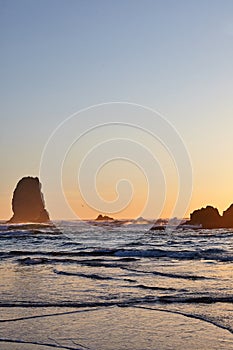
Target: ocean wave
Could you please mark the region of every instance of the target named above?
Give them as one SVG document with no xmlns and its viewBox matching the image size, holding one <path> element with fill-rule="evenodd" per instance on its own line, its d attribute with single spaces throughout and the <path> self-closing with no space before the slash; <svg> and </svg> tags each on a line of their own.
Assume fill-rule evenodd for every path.
<svg viewBox="0 0 233 350">
<path fill-rule="evenodd" d="M 70 276 L 75 276 L 79 277 L 92 279 L 97 280 L 117 280 L 126 281 L 132 283 L 137 281 L 129 278 L 120 278 L 108 276 L 106 276 L 94 273 L 92 274 L 77 272 L 63 271 L 55 269 L 53 269 L 53 272 L 59 275 Z"/>
<path fill-rule="evenodd" d="M 198 260 L 202 259 L 207 260 L 215 260 L 225 262 L 229 261 L 233 261 L 233 256 L 229 255 L 225 250 L 221 249 L 217 249 L 195 250 L 174 250 L 154 249 L 142 250 L 138 249 L 130 250 L 122 249 L 114 252 L 114 256 L 121 257 L 129 257 L 152 258 L 168 258 L 180 260 Z"/>
<path fill-rule="evenodd" d="M 54 258 L 44 257 L 32 257 L 28 256 L 24 258 L 19 258 L 15 261 L 21 265 L 26 265 L 47 264 L 69 264 L 80 265 L 92 267 L 116 268 L 120 268 L 124 266 L 125 266 L 121 258 L 115 261 L 116 262 L 107 260 L 101 259 L 87 259 L 89 260 L 84 259 L 80 260 L 72 258 L 67 257 L 63 258 L 59 256 L 58 258 L 52 257 Z M 4 255 L 2 258 L 0 255 L 0 258 L 4 259 Z"/>
<path fill-rule="evenodd" d="M 148 295 L 143 297 L 134 297 L 123 300 L 117 300 L 91 301 L 84 302 L 80 301 L 47 301 L 20 301 L 16 300 L 8 301 L 0 301 L 0 308 L 9 308 L 13 307 L 32 308 L 30 307 L 41 308 L 53 307 L 58 308 L 77 308 L 96 307 L 119 306 L 126 307 L 134 305 L 151 304 L 191 304 L 213 304 L 217 303 L 232 304 L 233 302 L 233 296 L 196 296 L 190 297 L 170 296 L 171 295 L 158 296 Z"/>
<path fill-rule="evenodd" d="M 159 302 L 164 303 L 175 303 L 202 304 L 224 303 L 233 303 L 233 296 L 203 296 L 183 297 L 163 296 L 159 297 L 158 298 Z"/>
<path fill-rule="evenodd" d="M 165 288 L 167 287 L 148 286 L 143 284 L 138 284 L 130 287 L 133 288 L 138 288 L 148 290 L 163 291 L 173 291 L 171 292 L 177 291 L 177 289 L 170 287 Z M 184 291 L 186 290 L 181 290 Z"/>
<path fill-rule="evenodd" d="M 23 265 L 32 265 L 45 264 L 49 263 L 49 259 L 45 258 L 41 257 L 43 258 L 35 258 L 25 257 L 27 258 L 19 259 L 18 258 L 18 262 Z"/>
<path fill-rule="evenodd" d="M 0 225 L 0 238 L 5 238 L 12 239 L 16 237 L 24 237 L 24 238 L 33 236 L 42 235 L 48 237 L 51 235 L 63 235 L 63 231 L 62 233 L 54 224 L 44 224 L 32 223 L 28 223 L 26 224 L 16 224 Z"/>
<path fill-rule="evenodd" d="M 96 280 L 112 280 L 116 278 L 109 276 L 105 276 L 97 274 L 89 274 L 78 272 L 62 271 L 54 269 L 53 272 L 60 275 L 71 276 L 76 276 L 81 277 L 88 278 Z"/>
<path fill-rule="evenodd" d="M 48 264 L 62 264 L 60 263 L 76 264 L 94 267 L 117 268 L 124 270 L 130 271 L 131 273 L 138 274 L 150 274 L 156 276 L 166 277 L 170 278 L 192 280 L 198 280 L 211 279 L 213 278 L 198 275 L 184 274 L 171 273 L 167 272 L 155 271 L 150 271 L 135 269 L 126 265 L 117 262 L 113 263 L 103 260 L 92 261 L 86 260 L 76 260 L 67 258 L 65 259 L 51 259 L 43 257 L 37 257 L 33 258 L 29 257 L 24 257 L 26 258 L 21 258 L 17 259 L 17 262 L 22 265 L 26 265 L 31 266 L 29 265 Z M 54 269 L 54 272 L 58 274 L 83 277 L 97 279 L 114 279 L 110 277 L 103 277 L 99 275 L 93 274 L 85 274 L 77 272 L 71 272 L 61 271 Z"/>
<path fill-rule="evenodd" d="M 130 267 L 122 266 L 121 268 L 125 270 L 126 270 L 137 273 L 138 274 L 149 274 L 157 276 L 165 277 L 182 279 L 191 280 L 198 280 L 211 279 L 213 278 L 198 275 L 182 274 L 173 273 L 157 271 L 148 271 L 136 269 L 134 269 Z"/>
<path fill-rule="evenodd" d="M 72 251 L 36 251 L 22 250 L 10 251 L 6 252 L 4 251 L 0 252 L 0 257 L 4 258 L 8 257 L 10 258 L 20 256 L 44 256 L 48 257 L 75 258 L 83 258 L 87 257 L 89 258 L 102 257 L 119 258 L 123 261 L 127 262 L 133 261 L 133 259 L 148 258 L 154 258 L 158 259 L 161 258 L 181 260 L 210 260 L 222 262 L 233 262 L 233 255 L 223 249 L 218 248 L 214 248 L 191 250 L 180 250 L 152 249 L 91 249 L 83 247 L 79 247 L 78 250 Z"/>
</svg>

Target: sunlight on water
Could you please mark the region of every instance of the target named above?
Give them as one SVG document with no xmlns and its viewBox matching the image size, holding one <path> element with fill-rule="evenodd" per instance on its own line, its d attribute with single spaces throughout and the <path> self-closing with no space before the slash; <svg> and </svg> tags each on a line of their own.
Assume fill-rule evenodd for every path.
<svg viewBox="0 0 233 350">
<path fill-rule="evenodd" d="M 2 227 L 0 255 L 1 294 L 0 349 L 25 350 L 39 347 L 39 343 L 48 346 L 54 345 L 68 349 L 155 349 L 231 349 L 233 345 L 233 320 L 232 267 L 233 255 L 232 242 L 233 236 L 232 231 L 215 230 L 185 231 L 178 230 L 170 234 L 148 231 L 148 225 L 129 224 L 120 226 L 88 225 L 77 222 L 58 222 L 56 232 L 52 232 L 45 228 L 24 230 Z"/>
</svg>

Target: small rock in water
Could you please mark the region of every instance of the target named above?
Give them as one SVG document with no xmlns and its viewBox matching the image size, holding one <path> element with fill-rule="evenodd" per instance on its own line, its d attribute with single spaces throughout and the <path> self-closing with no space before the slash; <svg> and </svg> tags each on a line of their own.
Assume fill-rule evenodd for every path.
<svg viewBox="0 0 233 350">
<path fill-rule="evenodd" d="M 98 217 L 94 220 L 99 221 L 112 221 L 115 219 L 106 215 L 100 215 L 102 214 L 98 215 Z"/>
</svg>

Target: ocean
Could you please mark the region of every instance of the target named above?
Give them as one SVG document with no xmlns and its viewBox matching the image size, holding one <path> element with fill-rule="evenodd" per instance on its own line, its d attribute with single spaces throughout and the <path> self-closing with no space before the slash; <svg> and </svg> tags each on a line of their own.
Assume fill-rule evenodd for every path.
<svg viewBox="0 0 233 350">
<path fill-rule="evenodd" d="M 150 231 L 151 223 L 121 222 L 104 223 L 77 221 L 55 221 L 56 228 L 43 225 L 8 225 L 1 223 L 0 230 L 0 349 L 8 350 L 45 349 L 87 349 L 104 350 L 136 349 L 140 350 L 151 349 L 167 350 L 172 349 L 233 349 L 233 230 L 220 229 L 216 230 L 181 230 Z"/>
</svg>

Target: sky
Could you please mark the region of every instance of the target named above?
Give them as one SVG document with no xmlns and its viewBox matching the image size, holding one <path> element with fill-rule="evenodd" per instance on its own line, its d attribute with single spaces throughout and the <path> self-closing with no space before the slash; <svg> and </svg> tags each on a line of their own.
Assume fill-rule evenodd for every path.
<svg viewBox="0 0 233 350">
<path fill-rule="evenodd" d="M 11 206 L 12 193 L 19 179 L 24 176 L 40 176 L 47 209 L 53 219 L 66 218 L 94 218 L 99 212 L 110 213 L 115 217 L 160 216 L 164 217 L 182 215 L 174 209 L 178 193 L 189 192 L 186 187 L 192 182 L 192 193 L 183 205 L 184 216 L 188 216 L 192 210 L 210 204 L 219 208 L 221 214 L 233 201 L 233 167 L 232 162 L 233 140 L 233 2 L 229 0 L 176 0 L 118 0 L 85 1 L 81 0 L 0 0 L 0 46 L 1 50 L 0 81 L 1 104 L 0 109 L 1 126 L 0 151 L 1 174 L 0 181 L 0 219 L 8 219 L 12 215 Z M 167 127 L 171 126 L 174 133 L 174 138 L 181 140 L 190 160 L 193 178 L 186 183 L 179 180 L 190 164 L 177 158 L 171 142 L 166 138 L 166 144 L 158 140 L 162 129 L 158 114 L 165 118 Z M 155 137 L 150 138 L 148 131 L 150 123 L 147 119 L 148 108 L 156 112 L 155 122 L 151 127 Z M 90 107 L 112 102 L 122 103 L 122 110 L 115 104 Z M 109 123 L 122 123 L 118 128 Z M 171 156 L 165 151 L 168 143 Z M 132 126 L 122 125 L 123 120 Z M 147 201 L 151 206 L 144 210 Z M 155 155 L 156 161 L 148 157 Z M 46 162 L 43 166 L 42 153 Z M 58 158 L 66 153 L 65 159 Z M 81 164 L 84 169 L 79 173 Z M 79 133 L 85 133 L 78 139 Z"/>
</svg>

